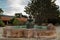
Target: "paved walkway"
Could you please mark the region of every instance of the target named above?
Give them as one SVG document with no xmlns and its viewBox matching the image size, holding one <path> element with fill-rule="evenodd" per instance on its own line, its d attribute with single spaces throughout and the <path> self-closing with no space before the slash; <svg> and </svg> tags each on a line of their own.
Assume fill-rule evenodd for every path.
<svg viewBox="0 0 60 40">
<path fill-rule="evenodd" d="M 57 36 L 57 40 L 60 40 L 60 26 L 57 26 L 56 28 Z"/>
</svg>

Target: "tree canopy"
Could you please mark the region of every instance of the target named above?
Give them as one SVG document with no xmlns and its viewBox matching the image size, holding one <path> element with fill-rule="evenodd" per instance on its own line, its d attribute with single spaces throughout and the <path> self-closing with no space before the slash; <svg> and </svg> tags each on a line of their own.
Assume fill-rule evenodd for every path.
<svg viewBox="0 0 60 40">
<path fill-rule="evenodd" d="M 26 7 L 25 8 L 25 12 L 28 14 L 32 14 L 35 18 L 37 21 L 37 23 L 43 22 L 47 19 L 52 18 L 56 18 L 58 15 L 58 9 L 57 11 L 58 7 L 55 3 L 56 0 L 30 0 L 30 1 Z"/>
</svg>

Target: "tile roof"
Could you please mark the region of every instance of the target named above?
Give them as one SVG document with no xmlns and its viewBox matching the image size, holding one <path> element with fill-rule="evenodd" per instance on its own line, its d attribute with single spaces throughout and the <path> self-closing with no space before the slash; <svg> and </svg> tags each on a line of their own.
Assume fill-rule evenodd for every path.
<svg viewBox="0 0 60 40">
<path fill-rule="evenodd" d="M 1 16 L 1 20 L 6 21 L 10 21 L 14 16 L 2 15 Z M 18 19 L 19 21 L 23 21 L 23 22 L 27 21 L 27 18 L 22 17 L 20 18 L 15 18 Z"/>
</svg>

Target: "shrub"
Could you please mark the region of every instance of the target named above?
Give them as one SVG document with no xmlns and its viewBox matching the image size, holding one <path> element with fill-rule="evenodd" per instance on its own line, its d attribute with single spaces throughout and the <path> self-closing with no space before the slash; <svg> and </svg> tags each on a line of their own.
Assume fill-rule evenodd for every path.
<svg viewBox="0 0 60 40">
<path fill-rule="evenodd" d="M 4 27 L 5 25 L 3 21 L 1 19 L 0 21 L 0 26 Z"/>
<path fill-rule="evenodd" d="M 14 19 L 13 24 L 14 25 L 19 25 L 20 23 L 20 21 L 16 19 Z"/>
</svg>

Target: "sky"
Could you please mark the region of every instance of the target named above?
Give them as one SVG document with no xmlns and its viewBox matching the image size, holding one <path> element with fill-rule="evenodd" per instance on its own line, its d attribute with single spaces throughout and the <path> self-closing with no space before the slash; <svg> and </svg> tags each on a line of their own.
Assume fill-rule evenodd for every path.
<svg viewBox="0 0 60 40">
<path fill-rule="evenodd" d="M 2 8 L 4 12 L 5 15 L 10 15 L 11 16 L 15 14 L 16 13 L 21 13 L 25 15 L 27 15 L 24 11 L 24 7 L 27 5 L 29 0 L 0 0 L 0 8 Z M 60 6 L 60 0 L 57 0 L 55 3 Z"/>
</svg>

